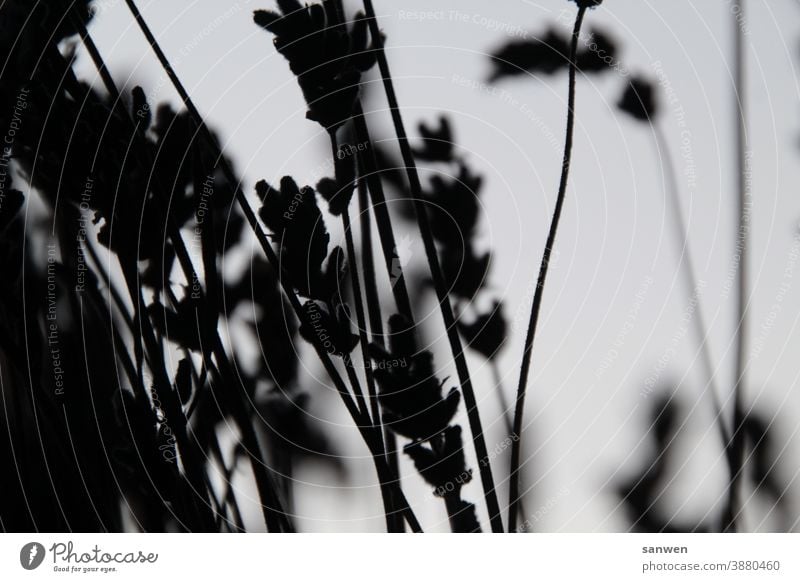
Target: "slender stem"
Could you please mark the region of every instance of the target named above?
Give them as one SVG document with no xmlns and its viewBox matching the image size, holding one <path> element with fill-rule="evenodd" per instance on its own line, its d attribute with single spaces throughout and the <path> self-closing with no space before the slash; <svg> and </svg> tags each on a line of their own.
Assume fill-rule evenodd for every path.
<svg viewBox="0 0 800 582">
<path fill-rule="evenodd" d="M 304 312 L 297 296 L 284 273 L 280 262 L 245 195 L 230 165 L 221 153 L 221 149 L 174 70 L 133 0 L 124 0 L 150 46 L 180 97 L 200 132 L 217 156 L 223 173 L 230 184 L 234 186 L 234 196 L 269 263 L 278 272 L 281 286 L 296 316 L 302 321 Z M 319 340 L 314 337 L 311 342 L 318 357 L 341 397 L 344 404 L 373 454 L 377 472 L 390 470 L 384 459 L 375 454 L 375 444 L 368 430 L 368 418 L 366 423 L 346 387 L 333 362 Z M 412 530 L 418 533 L 422 530 L 402 491 L 395 481 L 392 481 L 399 507 Z"/>
<path fill-rule="evenodd" d="M 383 347 L 385 344 L 379 292 L 377 285 L 374 262 L 372 240 L 371 218 L 366 181 L 360 176 L 357 182 L 357 189 L 359 204 L 359 220 L 361 232 L 361 260 L 367 308 L 368 312 L 371 341 Z"/>
<path fill-rule="evenodd" d="M 363 303 L 363 296 L 358 271 L 358 265 L 349 211 L 347 206 L 342 213 L 342 222 L 346 244 L 348 268 L 353 292 L 353 300 L 355 304 L 356 320 L 367 386 L 367 395 L 369 399 L 369 410 L 372 416 L 372 426 L 379 426 L 380 419 L 374 375 L 370 363 L 368 348 L 368 341 L 366 333 L 367 327 Z M 335 162 L 339 153 L 335 133 L 331 133 L 330 138 L 333 158 Z M 351 366 L 353 361 L 347 357 L 346 363 Z M 369 414 L 365 405 L 363 409 L 365 416 Z"/>
<path fill-rule="evenodd" d="M 380 300 L 375 272 L 372 239 L 371 217 L 366 180 L 360 175 L 357 182 L 358 198 L 359 202 L 362 249 L 361 258 L 364 281 L 366 302 L 368 310 L 370 333 L 370 341 L 381 347 L 385 346 Z M 392 472 L 399 477 L 399 467 L 396 438 L 393 432 L 384 425 L 382 421 L 380 407 L 378 407 L 377 423 L 382 427 L 386 458 Z M 405 523 L 400 516 L 391 515 L 393 522 L 390 531 L 403 532 Z"/>
<path fill-rule="evenodd" d="M 452 306 L 449 301 L 448 290 L 441 268 L 430 222 L 422 195 L 422 189 L 414 158 L 404 126 L 383 44 L 383 37 L 380 31 L 373 5 L 371 0 L 364 0 L 364 6 L 372 40 L 376 48 L 376 55 L 385 90 L 408 178 L 417 219 L 444 323 L 461 385 L 475 450 L 480 469 L 480 474 L 491 525 L 493 532 L 502 534 L 503 526 L 488 454 L 476 399 L 472 385 L 466 358 L 458 331 Z"/>
<path fill-rule="evenodd" d="M 233 490 L 232 484 L 233 474 L 236 469 L 238 457 L 234 454 L 230 469 L 225 464 L 225 462 L 216 432 L 212 430 L 209 439 L 209 446 L 211 454 L 216 458 L 222 469 L 225 479 L 225 488 L 223 496 L 223 501 L 231 510 L 233 521 L 237 531 L 241 532 L 245 531 L 240 509 Z"/>
<path fill-rule="evenodd" d="M 746 77 L 744 32 L 741 27 L 744 14 L 743 0 L 735 0 L 731 11 L 734 28 L 734 84 L 738 202 L 739 216 L 736 237 L 736 245 L 739 256 L 737 303 L 736 354 L 734 388 L 733 432 L 730 444 L 731 472 L 728 490 L 728 503 L 723 520 L 723 531 L 734 532 L 739 529 L 738 519 L 742 510 L 739 492 L 745 453 L 745 445 L 743 425 L 746 417 L 743 392 L 745 379 L 748 290 L 748 244 L 750 225 L 750 195 L 748 181 L 748 144 L 746 114 Z"/>
<path fill-rule="evenodd" d="M 277 489 L 267 470 L 255 430 L 249 421 L 246 406 L 240 390 L 236 390 L 236 394 L 231 395 L 230 401 L 241 435 L 241 442 L 249 458 L 254 476 L 265 521 L 269 531 L 278 532 L 293 532 L 294 528 L 289 519 L 278 496 Z M 232 386 L 235 374 L 217 336 L 214 340 L 214 350 L 218 365 L 211 370 L 216 373 L 220 387 Z"/>
<path fill-rule="evenodd" d="M 155 332 L 145 311 L 145 303 L 138 276 L 134 269 L 135 261 L 130 258 L 118 257 L 134 308 L 134 319 L 138 332 L 137 337 L 143 338 L 154 379 L 153 389 L 167 409 L 165 412 L 169 415 L 175 412 L 178 416 L 173 432 L 176 438 L 187 480 L 195 494 L 203 496 L 203 504 L 208 507 L 208 492 L 205 486 L 205 475 L 203 467 L 203 454 L 197 445 L 197 441 L 189 438 L 185 416 L 179 406 L 170 406 L 174 401 L 169 377 L 167 373 L 163 352 L 160 351 Z M 197 498 L 191 498 L 190 503 L 197 515 L 197 525 L 208 531 L 207 515 L 197 503 Z"/>
<path fill-rule="evenodd" d="M 667 197 L 672 205 L 673 223 L 675 230 L 675 239 L 679 248 L 680 264 L 686 286 L 686 290 L 690 297 L 697 292 L 698 283 L 694 267 L 694 263 L 688 243 L 688 231 L 680 200 L 680 189 L 678 185 L 677 170 L 666 137 L 658 124 L 652 123 L 657 153 L 666 166 L 664 172 L 668 184 L 667 191 Z M 730 440 L 730 436 L 722 412 L 722 408 L 712 359 L 708 342 L 708 336 L 701 307 L 698 303 L 692 319 L 700 346 L 701 357 L 706 374 L 708 390 L 711 396 L 713 409 L 723 446 L 727 449 Z"/>
<path fill-rule="evenodd" d="M 350 221 L 349 209 L 345 209 L 342 215 L 342 220 L 346 241 L 350 275 L 354 298 L 359 337 L 367 382 L 367 395 L 369 399 L 369 411 L 371 415 L 373 425 L 380 426 L 380 415 L 378 407 L 377 392 L 368 351 L 368 339 L 366 333 L 366 319 L 363 304 L 363 297 L 357 269 L 357 259 Z"/>
<path fill-rule="evenodd" d="M 400 262 L 397 252 L 396 240 L 386 200 L 381 177 L 379 171 L 374 148 L 371 144 L 367 151 L 359 154 L 361 174 L 366 180 L 369 187 L 369 195 L 371 199 L 386 267 L 391 280 L 391 288 L 398 310 L 409 322 L 414 323 L 414 317 L 406 284 L 403 266 Z M 359 101 L 355 107 L 353 121 L 358 138 L 361 143 L 373 144 L 362 106 Z"/>
<path fill-rule="evenodd" d="M 370 404 L 370 410 L 372 417 L 372 425 L 375 429 L 375 437 L 385 458 L 385 444 L 382 437 L 382 427 L 374 376 L 368 351 L 368 339 L 366 333 L 366 323 L 361 288 L 357 268 L 357 260 L 351 227 L 349 210 L 347 207 L 342 214 L 343 227 L 345 234 L 350 272 L 354 296 L 353 300 L 356 306 L 357 324 L 359 328 L 359 341 L 365 368 L 365 374 L 367 381 L 367 392 Z M 391 533 L 396 533 L 394 521 L 391 517 L 394 513 L 391 494 L 382 482 L 381 487 L 386 519 L 387 531 Z"/>
<path fill-rule="evenodd" d="M 573 29 L 569 59 L 569 78 L 567 122 L 565 146 L 558 194 L 555 208 L 541 262 L 525 341 L 516 400 L 512 434 L 515 438 L 512 443 L 511 464 L 509 480 L 509 507 L 508 511 L 509 533 L 515 533 L 519 499 L 519 484 L 521 437 L 526 391 L 534 340 L 543 298 L 544 287 L 565 198 L 571 161 L 575 116 L 575 90 L 577 69 L 576 60 L 578 42 L 586 8 L 582 7 L 578 11 Z"/>
<path fill-rule="evenodd" d="M 248 449 L 266 523 L 271 530 L 284 530 L 291 531 L 291 525 L 277 501 L 277 497 L 258 448 L 258 442 L 254 432 L 251 434 L 250 422 L 246 413 L 246 407 L 242 406 L 238 411 L 237 423 L 242 431 Z M 115 103 L 120 101 L 120 93 L 87 29 L 79 20 L 75 19 L 82 39 L 98 70 L 106 87 Z M 179 261 L 188 280 L 192 281 L 196 276 L 179 229 L 171 217 L 167 217 L 170 237 L 173 241 Z M 134 328 L 142 329 L 138 317 L 138 310 L 134 299 Z M 140 143 L 142 152 L 152 165 L 152 161 L 145 146 Z M 222 350 L 217 353 L 218 359 L 223 359 L 227 362 L 227 355 Z M 134 333 L 135 347 L 140 345 L 140 334 Z M 221 349 L 221 343 L 217 332 L 214 346 Z M 210 360 L 207 346 L 203 353 L 206 363 Z M 137 131 L 133 137 L 139 143 L 140 135 Z M 135 130 L 137 124 L 129 118 Z M 160 202 L 163 197 L 157 196 L 156 201 Z M 141 357 L 137 352 L 137 359 Z"/>
<path fill-rule="evenodd" d="M 134 324 L 128 313 L 123 299 L 107 272 L 103 269 L 102 264 L 92 244 L 87 239 L 82 246 L 87 253 L 94 267 L 93 273 L 99 274 L 120 314 L 127 327 L 132 335 L 136 333 Z M 111 305 L 107 305 L 109 313 L 109 320 L 111 324 L 114 343 L 118 346 L 117 355 L 121 360 L 137 397 L 147 399 L 146 391 L 138 376 L 136 368 L 125 346 L 119 331 L 114 324 Z M 93 292 L 99 294 L 99 289 L 95 288 Z"/>
<path fill-rule="evenodd" d="M 506 429 L 512 442 L 519 437 L 513 431 L 513 419 L 510 407 L 504 393 L 503 387 L 503 383 L 500 372 L 499 366 L 496 359 L 492 357 L 489 361 L 493 379 L 494 389 L 498 397 L 498 401 L 501 408 Z M 520 498 L 518 505 L 518 517 L 524 521 L 528 515 L 525 507 L 523 498 Z"/>
</svg>

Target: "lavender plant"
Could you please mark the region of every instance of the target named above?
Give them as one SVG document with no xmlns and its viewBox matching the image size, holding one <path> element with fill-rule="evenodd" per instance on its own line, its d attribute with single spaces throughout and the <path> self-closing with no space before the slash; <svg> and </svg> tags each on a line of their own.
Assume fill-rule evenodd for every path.
<svg viewBox="0 0 800 582">
<path fill-rule="evenodd" d="M 309 186 L 288 175 L 276 182 L 258 181 L 248 195 L 233 162 L 194 103 L 134 0 L 124 1 L 185 108 L 153 103 L 146 86 L 120 87 L 93 39 L 93 13 L 90 1 L 42 3 L 9 0 L 0 5 L 0 128 L 7 137 L 0 159 L 0 266 L 0 407 L 8 429 L 0 432 L 0 464 L 9 474 L 0 491 L 0 526 L 7 531 L 246 531 L 248 518 L 237 484 L 247 478 L 257 490 L 264 530 L 296 532 L 298 507 L 295 483 L 298 467 L 312 458 L 340 476 L 346 471 L 333 439 L 311 413 L 320 395 L 306 386 L 300 368 L 313 359 L 337 394 L 372 461 L 388 532 L 424 530 L 402 487 L 406 479 L 422 479 L 442 501 L 451 532 L 501 531 L 515 532 L 525 513 L 520 479 L 527 384 L 546 281 L 565 200 L 571 165 L 578 76 L 607 73 L 620 52 L 610 34 L 594 30 L 591 45 L 580 44 L 583 19 L 603 0 L 579 0 L 571 37 L 551 28 L 538 39 L 507 42 L 492 53 L 490 82 L 512 82 L 523 73 L 569 76 L 566 133 L 557 198 L 540 265 L 521 361 L 513 416 L 503 394 L 500 356 L 511 342 L 503 302 L 491 280 L 493 251 L 481 246 L 481 201 L 485 178 L 455 142 L 455 124 L 447 115 L 409 135 L 372 0 L 350 17 L 342 0 L 277 0 L 277 9 L 256 9 L 252 19 L 269 37 L 301 89 L 309 121 L 318 124 L 330 147 L 332 173 Z M 734 419 L 730 429 L 723 417 L 702 317 L 694 319 L 730 475 L 721 530 L 738 529 L 743 482 L 784 510 L 786 485 L 774 468 L 780 456 L 771 424 L 755 412 L 745 413 L 742 392 L 744 330 L 739 330 Z M 658 508 L 669 475 L 682 414 L 675 398 L 665 397 L 650 412 L 654 460 L 615 489 L 634 529 L 645 531 L 712 531 L 711 519 L 676 524 Z M 511 465 L 507 475 L 489 452 L 469 363 L 477 357 L 489 364 L 511 444 Z M 657 124 L 657 91 L 646 79 L 634 78 L 625 86 L 618 108 L 653 130 L 658 152 L 668 152 L 669 143 Z M 400 161 L 390 160 L 365 107 L 365 83 L 376 74 L 385 93 Z M 427 331 L 418 307 L 432 288 L 451 357 L 424 343 Z M 424 244 L 423 282 L 416 286 L 397 250 L 399 233 L 410 232 Z M 675 239 L 683 245 L 688 237 L 674 168 L 667 159 L 668 195 L 674 204 Z M 90 57 L 103 88 L 77 76 L 75 58 L 79 49 Z M 226 254 L 245 254 L 254 240 L 258 251 L 237 273 L 225 268 Z M 509 501 L 504 525 L 493 470 L 508 479 Z M 392 197 L 409 201 L 402 220 L 387 210 Z M 475 454 L 483 504 L 470 496 Z M 687 289 L 697 286 L 690 255 L 682 264 Z M 745 318 L 746 272 L 741 269 L 739 318 Z M 258 345 L 259 357 L 248 359 L 238 341 Z M 331 245 L 334 223 L 340 222 L 343 246 Z M 244 337 L 226 333 L 233 324 L 243 324 Z M 738 86 L 742 90 L 741 38 Z"/>
</svg>

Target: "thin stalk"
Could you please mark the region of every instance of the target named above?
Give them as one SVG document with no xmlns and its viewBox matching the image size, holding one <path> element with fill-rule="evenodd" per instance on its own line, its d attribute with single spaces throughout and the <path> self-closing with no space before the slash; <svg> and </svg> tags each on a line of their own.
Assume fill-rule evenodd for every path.
<svg viewBox="0 0 800 582">
<path fill-rule="evenodd" d="M 359 220 L 361 236 L 361 263 L 364 281 L 364 286 L 369 322 L 371 341 L 382 347 L 385 346 L 379 291 L 377 285 L 374 262 L 372 240 L 371 217 L 366 183 L 363 177 L 359 177 L 357 183 L 357 189 L 359 204 Z"/>
<path fill-rule="evenodd" d="M 460 382 L 473 439 L 474 446 L 480 469 L 480 475 L 492 530 L 496 533 L 502 533 L 503 526 L 488 454 L 476 399 L 471 380 L 466 358 L 458 331 L 452 306 L 449 301 L 448 290 L 441 268 L 429 218 L 422 196 L 422 189 L 414 158 L 403 122 L 384 48 L 382 35 L 379 28 L 373 5 L 371 0 L 364 0 L 364 7 L 382 79 L 410 186 L 411 194 L 419 227 L 444 323 Z"/>
<path fill-rule="evenodd" d="M 680 190 L 677 177 L 677 170 L 666 138 L 661 127 L 654 123 L 652 125 L 658 154 L 666 166 L 664 172 L 667 183 L 667 197 L 671 203 L 676 240 L 681 258 L 680 265 L 686 285 L 686 290 L 690 297 L 696 292 L 698 285 L 694 267 L 694 262 L 688 244 L 688 231 L 680 200 Z M 692 319 L 700 346 L 701 357 L 707 378 L 707 385 L 710 392 L 715 418 L 723 445 L 727 449 L 730 440 L 730 436 L 722 412 L 722 406 L 717 386 L 713 363 L 707 339 L 708 335 L 699 301 Z"/>
<path fill-rule="evenodd" d="M 380 301 L 375 272 L 372 241 L 371 218 L 366 180 L 360 175 L 357 182 L 358 199 L 359 203 L 362 250 L 361 258 L 366 302 L 368 311 L 370 332 L 370 341 L 381 347 L 385 347 L 384 332 Z M 393 473 L 400 477 L 396 438 L 393 432 L 384 425 L 380 415 L 381 411 L 378 406 L 377 417 L 377 422 L 382 427 L 385 453 L 388 464 Z M 405 523 L 398 515 L 391 515 L 393 522 L 390 531 L 403 532 Z"/>
<path fill-rule="evenodd" d="M 293 531 L 293 527 L 281 502 L 274 483 L 270 475 L 254 429 L 251 422 L 246 399 L 241 391 L 237 392 L 230 401 L 233 415 L 242 434 L 242 442 L 248 454 L 256 483 L 266 524 L 270 531 Z M 221 379 L 220 386 L 242 386 L 241 380 L 234 371 L 216 328 L 209 338 L 212 346 L 202 345 L 204 365 L 215 371 Z M 178 262 L 189 281 L 198 280 L 188 251 L 176 225 L 170 219 L 169 226 Z M 211 353 L 217 361 L 217 366 L 211 366 Z M 201 292 L 200 302 L 205 303 L 205 295 Z"/>
<path fill-rule="evenodd" d="M 249 449 L 254 475 L 261 500 L 262 509 L 267 525 L 270 529 L 292 529 L 280 507 L 273 507 L 277 502 L 277 495 L 265 469 L 266 465 L 261 459 L 257 440 L 254 432 L 250 434 L 252 429 L 249 419 L 246 413 L 246 406 L 242 406 L 238 411 L 237 422 L 247 442 L 245 444 Z M 74 18 L 79 32 L 108 91 L 115 103 L 120 101 L 120 93 L 105 63 L 90 34 L 80 20 Z M 189 255 L 179 229 L 169 216 L 167 220 L 170 232 L 180 263 L 189 282 L 194 272 Z M 147 147 L 138 143 L 141 137 L 137 130 L 137 124 L 129 117 L 134 129 L 134 139 L 152 166 L 152 159 L 147 154 Z M 134 316 L 133 329 L 142 327 L 138 318 L 139 310 L 135 308 L 137 303 L 134 299 Z M 140 339 L 141 335 L 134 332 L 135 351 L 141 350 Z M 138 358 L 144 359 L 143 354 L 137 353 L 137 363 L 141 374 L 141 365 Z M 207 363 L 210 358 L 206 348 L 204 352 L 204 358 Z M 215 346 L 222 346 L 217 332 Z M 217 357 L 228 360 L 223 350 Z M 159 196 L 155 199 L 159 202 L 163 199 Z M 253 457 L 258 450 L 258 458 Z"/>
<path fill-rule="evenodd" d="M 396 253 L 397 249 L 396 240 L 378 167 L 377 160 L 367 122 L 360 101 L 354 109 L 353 123 L 360 143 L 370 144 L 366 152 L 359 152 L 360 172 L 367 182 L 369 195 L 372 201 L 372 208 L 374 212 L 386 268 L 391 280 L 391 288 L 398 311 L 412 324 L 414 320 L 403 268 Z"/>
<path fill-rule="evenodd" d="M 122 297 L 103 268 L 99 258 L 91 243 L 87 239 L 82 246 L 87 253 L 94 267 L 94 273 L 100 276 L 131 334 L 135 334 L 135 326 L 128 313 Z M 111 305 L 107 305 L 109 312 L 109 318 L 112 328 L 113 343 L 117 346 L 117 355 L 121 360 L 136 395 L 142 398 L 147 398 L 146 391 L 143 384 L 139 382 L 136 366 L 128 353 L 118 329 L 114 326 Z M 99 289 L 93 289 L 93 293 L 99 294 Z"/>
<path fill-rule="evenodd" d="M 150 369 L 153 373 L 154 379 L 153 389 L 165 405 L 170 408 L 168 403 L 173 396 L 169 393 L 171 389 L 171 382 L 167 373 L 163 355 L 160 351 L 155 332 L 145 311 L 145 301 L 137 275 L 130 266 L 133 262 L 120 256 L 119 260 L 131 299 L 134 304 L 134 321 L 138 334 L 133 334 L 144 340 L 144 347 L 149 355 Z M 203 505 L 210 507 L 207 496 L 208 492 L 205 486 L 201 451 L 196 446 L 196 441 L 188 439 L 186 417 L 176 419 L 176 425 L 173 431 L 176 438 L 187 480 L 194 493 L 202 497 Z M 208 525 L 206 514 L 198 504 L 196 498 L 191 498 L 190 503 L 197 515 L 197 524 L 207 531 Z"/>
<path fill-rule="evenodd" d="M 233 524 L 237 531 L 244 532 L 245 530 L 239 506 L 232 488 L 232 478 L 237 465 L 237 456 L 234 454 L 230 469 L 226 466 L 225 462 L 216 432 L 212 430 L 209 440 L 209 446 L 212 456 L 216 458 L 222 469 L 225 480 L 225 487 L 223 495 L 223 502 L 231 509 Z"/>
<path fill-rule="evenodd" d="M 544 287 L 565 198 L 571 161 L 575 116 L 576 78 L 577 70 L 576 59 L 578 42 L 586 8 L 580 7 L 577 13 L 573 30 L 569 58 L 569 79 L 567 123 L 565 145 L 559 189 L 555 208 L 541 262 L 525 341 L 516 400 L 512 434 L 516 436 L 512 443 L 511 462 L 509 481 L 509 507 L 508 512 L 509 532 L 515 532 L 518 511 L 521 438 L 526 391 L 534 340 L 543 298 Z"/>
<path fill-rule="evenodd" d="M 363 301 L 363 295 L 358 272 L 358 265 L 349 210 L 349 206 L 344 209 L 341 218 L 346 242 L 347 258 L 355 307 L 360 347 L 365 369 L 365 374 L 367 386 L 367 395 L 369 399 L 369 410 L 371 414 L 373 426 L 380 426 L 380 418 L 375 381 L 368 349 L 368 339 L 366 333 L 367 327 Z M 334 133 L 330 134 L 333 158 L 334 162 L 338 155 L 338 144 Z M 348 360 L 351 365 L 352 360 Z"/>
<path fill-rule="evenodd" d="M 385 458 L 385 444 L 382 437 L 382 427 L 374 376 L 368 351 L 368 339 L 366 333 L 366 320 L 362 300 L 362 295 L 357 268 L 357 260 L 351 227 L 349 210 L 347 207 L 342 214 L 342 220 L 346 241 L 350 275 L 356 309 L 358 332 L 367 383 L 367 393 L 370 404 L 370 410 L 372 417 L 372 425 L 375 429 L 375 437 Z M 395 524 L 391 517 L 394 513 L 394 509 L 391 494 L 382 482 L 381 485 L 387 528 L 387 532 L 396 533 Z"/>
<path fill-rule="evenodd" d="M 217 501 L 217 505 L 220 509 L 221 516 L 229 531 L 234 531 L 231 527 L 231 520 L 228 519 L 226 508 L 231 511 L 234 526 L 236 527 L 236 531 L 245 531 L 242 521 L 240 511 L 237 500 L 231 486 L 231 482 L 233 471 L 236 465 L 237 458 L 235 454 L 234 456 L 231 470 L 227 468 L 223 457 L 216 430 L 211 430 L 209 435 L 208 442 L 209 450 L 212 457 L 216 458 L 222 468 L 225 479 L 226 488 L 222 498 L 221 503 Z M 204 384 L 204 378 L 198 375 L 193 362 L 190 359 L 192 379 L 199 390 Z M 187 358 L 191 358 L 189 349 L 184 352 Z M 209 479 L 209 488 L 213 493 L 213 489 Z M 205 374 L 206 367 L 202 366 Z M 186 417 L 191 417 L 188 413 Z"/>
<path fill-rule="evenodd" d="M 265 520 L 269 531 L 276 532 L 293 532 L 294 530 L 288 515 L 285 511 L 278 495 L 277 490 L 267 470 L 255 430 L 250 422 L 236 421 L 241 433 L 241 442 L 249 458 L 254 475 Z M 217 366 L 211 370 L 217 374 L 219 386 L 225 386 L 236 377 L 225 354 L 218 336 L 214 342 L 214 351 L 217 361 Z M 239 418 L 248 418 L 245 403 L 239 390 L 231 399 L 234 417 Z"/>
<path fill-rule="evenodd" d="M 238 462 L 238 457 L 233 457 L 232 466 L 227 470 L 227 481 L 224 499 L 229 505 L 231 508 L 235 525 L 239 533 L 246 533 L 246 528 L 244 524 L 241 512 L 237 502 L 233 488 L 232 481 Z"/>
<path fill-rule="evenodd" d="M 513 433 L 513 417 L 511 416 L 510 407 L 503 391 L 503 382 L 501 376 L 499 367 L 496 358 L 488 360 L 492 374 L 495 391 L 498 397 L 498 402 L 503 412 L 503 418 L 505 426 L 509 436 L 513 444 L 514 438 L 520 438 Z M 518 517 L 524 521 L 527 519 L 528 514 L 525 508 L 524 500 L 521 497 L 518 504 Z"/>
<path fill-rule="evenodd" d="M 730 480 L 728 488 L 728 502 L 723 521 L 723 531 L 736 532 L 739 528 L 738 520 L 742 510 L 740 496 L 741 477 L 745 456 L 745 437 L 743 426 L 747 412 L 744 407 L 744 387 L 746 368 L 746 348 L 748 293 L 748 255 L 750 220 L 750 196 L 748 182 L 747 154 L 748 145 L 746 111 L 746 89 L 745 41 L 741 23 L 744 16 L 743 0 L 734 0 L 731 11 L 734 28 L 734 84 L 738 204 L 739 216 L 736 237 L 737 249 L 740 259 L 738 271 L 736 349 L 734 396 L 733 429 L 729 454 L 732 460 Z"/>
<path fill-rule="evenodd" d="M 364 362 L 367 385 L 367 394 L 369 401 L 369 409 L 372 419 L 372 425 L 380 427 L 380 417 L 375 380 L 368 351 L 368 339 L 366 333 L 366 318 L 363 305 L 363 297 L 357 267 L 357 257 L 354 244 L 349 209 L 345 209 L 342 215 L 342 221 L 345 234 L 350 275 L 354 295 L 353 299 L 356 309 L 356 322 L 359 328 L 358 333 L 362 356 Z"/>
<path fill-rule="evenodd" d="M 284 273 L 280 262 L 245 195 L 232 169 L 221 153 L 221 148 L 209 130 L 191 98 L 175 72 L 133 0 L 124 0 L 142 32 L 202 135 L 218 157 L 220 166 L 226 178 L 235 188 L 235 198 L 269 263 L 279 274 L 280 284 L 296 316 L 302 321 L 304 312 L 297 296 Z M 312 337 L 312 344 L 322 364 L 340 395 L 344 404 L 371 451 L 379 476 L 386 471 L 391 478 L 391 472 L 384 459 L 377 454 L 377 450 L 368 430 L 370 424 L 361 422 L 364 420 L 334 364 L 319 340 Z M 413 531 L 422 532 L 421 527 L 396 480 L 392 481 L 400 510 Z"/>
</svg>

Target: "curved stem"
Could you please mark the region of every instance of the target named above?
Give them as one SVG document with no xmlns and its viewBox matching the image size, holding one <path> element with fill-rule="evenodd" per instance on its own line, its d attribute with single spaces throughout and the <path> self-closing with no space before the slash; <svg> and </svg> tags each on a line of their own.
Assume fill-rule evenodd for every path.
<svg viewBox="0 0 800 582">
<path fill-rule="evenodd" d="M 429 218 L 422 197 L 422 189 L 413 154 L 409 144 L 383 45 L 383 37 L 379 29 L 373 5 L 371 0 L 364 0 L 364 6 L 377 59 L 408 179 L 417 219 L 445 327 L 461 386 L 472 435 L 473 444 L 480 469 L 480 475 L 492 530 L 496 533 L 502 533 L 503 526 L 488 454 L 479 413 L 466 359 L 448 294 L 448 289 L 441 268 Z"/>
<path fill-rule="evenodd" d="M 498 398 L 498 402 L 503 413 L 503 419 L 508 435 L 512 442 L 519 438 L 513 431 L 513 419 L 510 407 L 504 393 L 503 382 L 498 364 L 496 358 L 492 358 L 488 360 L 491 371 L 494 385 L 494 389 Z M 518 517 L 524 521 L 528 515 L 522 498 L 520 498 L 518 505 Z"/>
<path fill-rule="evenodd" d="M 519 500 L 519 481 L 521 437 L 525 398 L 533 344 L 542 302 L 544 286 L 565 198 L 571 161 L 575 115 L 575 91 L 577 68 L 576 61 L 577 47 L 586 8 L 581 7 L 578 11 L 573 29 L 569 59 L 569 86 L 566 136 L 560 183 L 556 204 L 542 258 L 525 341 L 515 407 L 512 435 L 516 437 L 512 442 L 511 464 L 509 480 L 509 507 L 508 512 L 509 532 L 515 533 Z"/>
<path fill-rule="evenodd" d="M 723 520 L 723 531 L 734 532 L 739 529 L 738 521 L 741 512 L 739 490 L 744 461 L 745 447 L 743 426 L 746 415 L 743 396 L 746 362 L 746 348 L 748 288 L 747 283 L 748 272 L 747 255 L 750 224 L 750 195 L 748 183 L 747 152 L 748 144 L 745 105 L 745 46 L 742 25 L 744 15 L 743 0 L 735 0 L 732 9 L 735 42 L 734 53 L 734 86 L 737 172 L 737 182 L 739 217 L 737 229 L 736 246 L 740 259 L 738 271 L 736 346 L 736 362 L 734 384 L 733 432 L 729 447 L 729 455 L 732 460 L 728 494 L 728 503 Z"/>
<path fill-rule="evenodd" d="M 687 293 L 691 296 L 698 290 L 698 283 L 694 267 L 694 262 L 688 244 L 688 231 L 680 200 L 680 190 L 677 178 L 677 170 L 665 136 L 662 129 L 653 122 L 653 128 L 657 153 L 664 163 L 665 167 L 664 172 L 667 183 L 667 196 L 672 206 L 673 222 L 680 258 L 680 266 L 683 272 Z M 707 384 L 711 396 L 713 409 L 722 441 L 726 449 L 731 438 L 722 413 L 722 406 L 716 381 L 713 363 L 707 339 L 708 335 L 701 308 L 699 302 L 692 319 L 700 346 L 702 362 L 708 379 Z"/>
</svg>

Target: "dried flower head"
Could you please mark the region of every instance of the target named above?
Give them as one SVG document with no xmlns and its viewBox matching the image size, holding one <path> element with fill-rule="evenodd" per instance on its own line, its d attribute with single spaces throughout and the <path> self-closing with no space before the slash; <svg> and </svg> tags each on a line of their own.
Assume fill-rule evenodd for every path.
<svg viewBox="0 0 800 582">
<path fill-rule="evenodd" d="M 651 82 L 640 77 L 634 77 L 627 86 L 618 104 L 618 107 L 635 118 L 642 121 L 650 121 L 657 115 L 658 111 L 654 86 Z"/>
<path fill-rule="evenodd" d="M 588 8 L 594 8 L 600 5 L 603 0 L 572 0 L 581 8 L 585 9 Z"/>
<path fill-rule="evenodd" d="M 326 299 L 322 287 L 323 277 L 322 264 L 326 257 L 330 238 L 318 207 L 314 190 L 307 186 L 301 189 L 291 177 L 287 176 L 282 179 L 280 189 L 273 188 L 263 180 L 256 183 L 256 190 L 263 203 L 259 213 L 263 221 L 272 231 L 280 244 L 282 264 L 293 285 L 302 296 Z"/>
<path fill-rule="evenodd" d="M 421 160 L 436 162 L 448 162 L 453 160 L 453 135 L 449 120 L 446 116 L 442 115 L 439 119 L 439 124 L 436 128 L 429 126 L 421 122 L 418 126 L 422 139 L 422 146 L 413 150 L 415 157 Z"/>
<path fill-rule="evenodd" d="M 288 60 L 291 70 L 296 76 L 309 108 L 307 114 L 308 119 L 315 121 L 330 131 L 334 131 L 351 117 L 358 94 L 361 75 L 375 63 L 374 53 L 368 43 L 368 25 L 362 14 L 356 16 L 350 29 L 344 23 L 334 0 L 324 0 L 322 4 L 301 5 L 297 0 L 277 0 L 282 13 L 265 10 L 254 11 L 254 22 L 275 35 L 275 48 Z"/>
<path fill-rule="evenodd" d="M 490 55 L 494 70 L 489 78 L 490 82 L 503 78 L 522 74 L 526 72 L 547 75 L 567 70 L 569 66 L 570 40 L 569 36 L 556 29 L 550 29 L 540 38 L 509 42 Z M 616 61 L 617 47 L 611 36 L 598 30 L 593 30 L 589 41 L 579 48 L 576 58 L 576 66 L 584 73 L 602 73 L 609 70 Z"/>
<path fill-rule="evenodd" d="M 459 330 L 470 348 L 478 352 L 488 359 L 496 357 L 504 344 L 507 336 L 507 323 L 502 314 L 502 310 L 500 301 L 495 301 L 492 308 L 486 313 L 479 315 L 474 322 L 467 324 L 459 321 Z"/>
<path fill-rule="evenodd" d="M 406 318 L 400 315 L 394 315 L 389 320 L 391 350 L 387 351 L 376 345 L 371 346 L 372 356 L 376 363 L 397 361 L 406 364 L 402 366 L 375 366 L 375 376 L 380 388 L 379 401 L 383 409 L 387 426 L 397 433 L 414 440 L 427 440 L 443 432 L 454 416 L 460 400 L 460 393 L 453 387 L 444 398 L 442 394 L 444 382 L 437 379 L 434 373 L 432 352 L 418 350 L 415 335 L 415 329 Z"/>
</svg>

